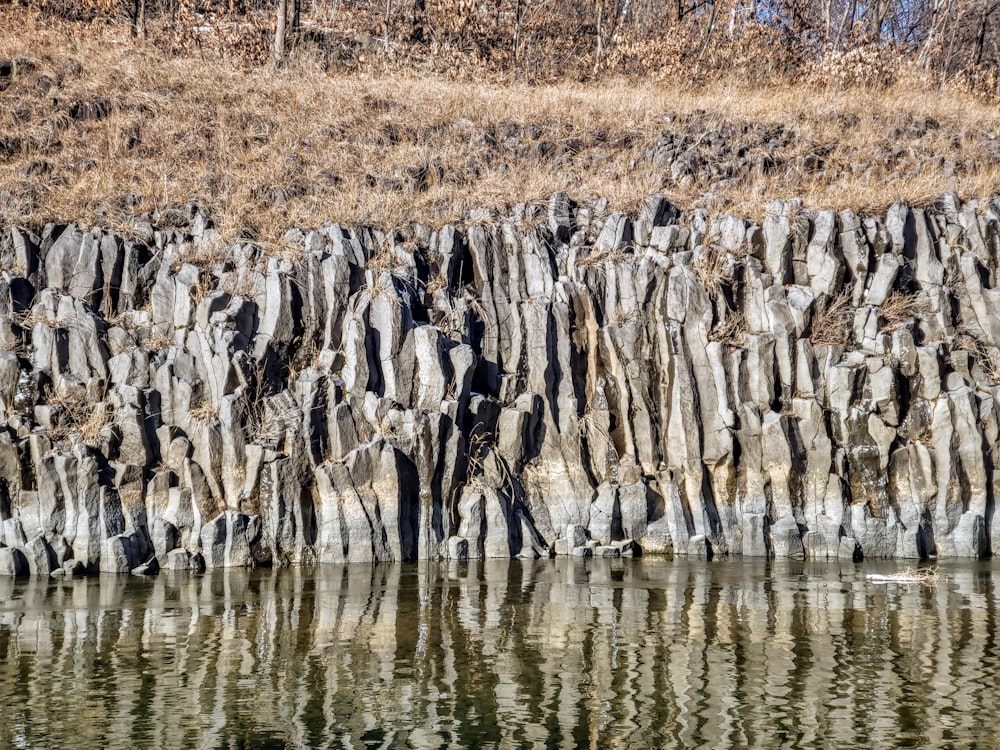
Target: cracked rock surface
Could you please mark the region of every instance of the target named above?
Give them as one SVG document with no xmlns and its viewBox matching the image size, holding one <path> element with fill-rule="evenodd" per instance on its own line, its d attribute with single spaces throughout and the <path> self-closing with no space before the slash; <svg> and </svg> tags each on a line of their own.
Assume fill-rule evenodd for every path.
<svg viewBox="0 0 1000 750">
<path fill-rule="evenodd" d="M 185 228 L 157 231 L 139 221 L 127 237 L 108 230 L 48 225 L 37 235 L 15 228 L 0 233 L 0 574 L 60 575 L 316 562 L 368 562 L 549 555 L 614 556 L 653 553 L 838 558 L 986 557 L 1000 546 L 994 514 L 1000 444 L 1000 202 L 964 204 L 947 194 L 930 210 L 895 203 L 884 216 L 804 211 L 796 201 L 774 203 L 761 225 L 737 217 L 680 210 L 654 195 L 632 217 L 556 193 L 545 206 L 519 206 L 508 214 L 474 212 L 463 227 L 410 227 L 390 232 L 331 225 L 312 232 L 291 231 L 281 251 L 220 240 L 207 214 L 191 206 Z"/>
</svg>

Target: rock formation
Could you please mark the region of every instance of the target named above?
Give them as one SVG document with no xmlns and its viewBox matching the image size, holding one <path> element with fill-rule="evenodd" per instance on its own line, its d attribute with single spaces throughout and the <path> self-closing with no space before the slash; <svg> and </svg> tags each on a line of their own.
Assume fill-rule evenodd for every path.
<svg viewBox="0 0 1000 750">
<path fill-rule="evenodd" d="M 282 248 L 221 240 L 207 213 L 192 206 L 173 230 L 136 220 L 126 232 L 48 225 L 37 235 L 15 228 L 0 235 L 0 573 L 58 573 L 417 559 L 657 553 L 832 558 L 985 557 L 1000 544 L 994 513 L 1000 445 L 1000 202 L 963 204 L 948 194 L 931 210 L 895 203 L 884 217 L 803 210 L 797 202 L 775 202 L 762 224 L 700 210 L 684 214 L 659 195 L 651 197 L 631 216 L 557 194 L 544 206 L 519 206 L 508 215 L 476 211 L 462 228 L 413 226 L 388 232 L 331 225 L 312 232 L 290 231 Z"/>
</svg>

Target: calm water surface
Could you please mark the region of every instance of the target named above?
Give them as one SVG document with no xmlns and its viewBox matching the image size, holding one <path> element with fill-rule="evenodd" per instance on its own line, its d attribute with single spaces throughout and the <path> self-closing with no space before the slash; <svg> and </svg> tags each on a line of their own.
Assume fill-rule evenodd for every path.
<svg viewBox="0 0 1000 750">
<path fill-rule="evenodd" d="M 871 583 L 865 574 L 893 572 L 896 567 L 750 562 L 679 562 L 644 560 L 573 560 L 304 569 L 48 581 L 0 580 L 0 748 L 87 748 L 426 747 L 569 748 L 1000 747 L 1000 649 L 997 642 L 999 563 L 943 566 L 937 587 Z"/>
</svg>

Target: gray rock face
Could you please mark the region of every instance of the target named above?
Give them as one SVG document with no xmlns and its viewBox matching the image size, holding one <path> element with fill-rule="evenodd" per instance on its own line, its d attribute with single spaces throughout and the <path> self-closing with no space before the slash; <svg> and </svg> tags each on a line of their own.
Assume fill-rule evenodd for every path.
<svg viewBox="0 0 1000 750">
<path fill-rule="evenodd" d="M 30 572 L 27 560 L 21 550 L 13 547 L 0 547 L 0 575 L 9 576 L 17 576 L 28 575 Z"/>
<path fill-rule="evenodd" d="M 883 217 L 804 211 L 796 201 L 774 203 L 762 225 L 699 210 L 685 216 L 660 195 L 649 198 L 634 217 L 558 194 L 542 209 L 521 206 L 509 217 L 479 211 L 465 228 L 376 230 L 335 225 L 296 235 L 299 252 L 267 258 L 254 246 L 235 245 L 205 269 L 189 263 L 213 236 L 203 214 L 191 230 L 157 233 L 146 245 L 99 230 L 50 226 L 37 237 L 14 230 L 0 231 L 0 253 L 18 249 L 0 284 L 0 574 L 178 570 L 323 561 L 364 562 L 502 556 L 670 554 L 861 558 L 986 557 L 1000 547 L 1000 523 L 995 520 L 1000 453 L 1000 203 L 963 205 L 947 195 L 943 214 L 897 204 Z"/>
</svg>

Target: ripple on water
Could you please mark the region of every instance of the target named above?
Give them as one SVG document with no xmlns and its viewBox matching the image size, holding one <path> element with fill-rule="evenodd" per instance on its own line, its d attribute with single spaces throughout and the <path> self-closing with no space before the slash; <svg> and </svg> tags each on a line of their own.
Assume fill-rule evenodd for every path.
<svg viewBox="0 0 1000 750">
<path fill-rule="evenodd" d="M 107 577 L 66 582 L 0 582 L 0 747 L 95 748 L 456 747 L 906 747 L 990 746 L 1000 730 L 1000 647 L 997 642 L 998 566 L 941 566 L 947 580 L 935 589 L 867 585 L 861 569 L 795 563 L 646 561 L 556 561 L 342 568 L 161 576 L 151 581 Z"/>
</svg>

